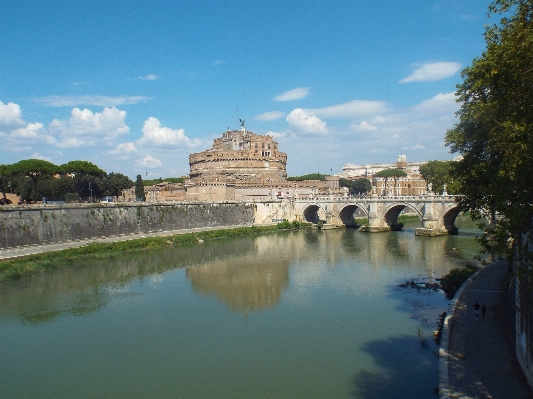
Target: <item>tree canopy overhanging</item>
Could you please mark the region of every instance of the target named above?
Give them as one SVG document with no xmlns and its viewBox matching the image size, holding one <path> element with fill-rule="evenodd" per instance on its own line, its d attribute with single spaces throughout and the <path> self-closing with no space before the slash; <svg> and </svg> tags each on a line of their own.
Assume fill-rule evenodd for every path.
<svg viewBox="0 0 533 399">
<path fill-rule="evenodd" d="M 461 74 L 463 82 L 457 86 L 457 101 L 462 104 L 457 114 L 459 121 L 446 135 L 446 145 L 464 156 L 461 162 L 454 162 L 451 173 L 456 180 L 462 195 L 459 201 L 462 208 L 471 212 L 474 218 L 498 216 L 495 226 L 491 231 L 493 240 L 484 242 L 489 250 L 499 243 L 507 247 L 509 255 L 522 251 L 515 246 L 531 228 L 533 217 L 533 50 L 533 0 L 496 0 L 489 7 L 490 14 L 501 16 L 500 22 L 487 27 L 485 33 L 486 48 L 480 57 L 473 60 L 472 65 L 464 69 Z M 514 242 L 514 248 L 509 248 L 507 242 Z"/>
</svg>

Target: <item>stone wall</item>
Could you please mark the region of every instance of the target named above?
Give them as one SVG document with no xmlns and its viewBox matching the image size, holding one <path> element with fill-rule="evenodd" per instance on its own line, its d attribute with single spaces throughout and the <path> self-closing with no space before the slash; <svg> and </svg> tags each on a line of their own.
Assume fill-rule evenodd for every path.
<svg viewBox="0 0 533 399">
<path fill-rule="evenodd" d="M 119 235 L 144 233 L 154 231 L 167 231 L 203 227 L 253 225 L 256 205 L 233 202 L 211 203 L 186 202 L 188 203 L 158 204 L 99 204 L 67 205 L 5 206 L 0 207 L 0 248 L 6 248 L 29 245 L 36 245 Z"/>
<path fill-rule="evenodd" d="M 533 262 L 529 259 L 533 251 L 533 220 L 529 232 L 520 239 L 516 239 L 513 270 L 514 269 L 515 274 L 514 282 L 515 294 L 511 299 L 511 303 L 507 306 L 515 317 L 515 344 L 516 356 L 530 386 L 533 390 L 533 300 L 532 277 Z"/>
</svg>

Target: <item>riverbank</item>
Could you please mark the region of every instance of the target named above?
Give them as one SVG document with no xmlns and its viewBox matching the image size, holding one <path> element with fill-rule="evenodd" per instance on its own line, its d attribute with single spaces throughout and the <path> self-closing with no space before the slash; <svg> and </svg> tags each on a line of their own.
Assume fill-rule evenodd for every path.
<svg viewBox="0 0 533 399">
<path fill-rule="evenodd" d="M 275 225 L 261 226 L 229 226 L 207 227 L 140 234 L 126 235 L 75 241 L 58 244 L 48 244 L 0 250 L 0 282 L 16 279 L 25 276 L 31 276 L 72 265 L 77 260 L 90 257 L 97 258 L 108 258 L 122 253 L 183 245 L 200 244 L 207 240 L 230 237 L 235 237 L 268 233 L 281 230 L 307 228 L 308 224 L 291 223 L 286 222 Z"/>
</svg>

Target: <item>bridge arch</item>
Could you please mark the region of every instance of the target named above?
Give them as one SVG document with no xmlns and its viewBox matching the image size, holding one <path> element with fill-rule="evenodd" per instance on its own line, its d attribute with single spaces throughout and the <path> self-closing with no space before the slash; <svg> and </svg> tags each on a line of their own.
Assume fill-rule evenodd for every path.
<svg viewBox="0 0 533 399">
<path fill-rule="evenodd" d="M 454 206 L 445 213 L 443 217 L 443 223 L 445 228 L 448 232 L 448 234 L 456 234 L 458 233 L 458 229 L 455 225 L 455 221 L 461 210 L 460 210 L 459 206 Z"/>
<path fill-rule="evenodd" d="M 398 223 L 398 218 L 402 211 L 406 208 L 408 208 L 414 211 L 421 221 L 423 220 L 423 216 L 421 211 L 417 208 L 411 204 L 407 203 L 395 203 L 388 207 L 385 211 L 384 219 L 386 224 L 390 227 Z"/>
<path fill-rule="evenodd" d="M 314 223 L 318 223 L 320 221 L 326 222 L 326 212 L 324 208 L 319 204 L 313 203 L 315 204 L 309 204 L 304 207 L 302 215 L 304 222 Z"/>
<path fill-rule="evenodd" d="M 343 224 L 347 227 L 354 227 L 357 225 L 354 221 L 354 216 L 355 212 L 359 209 L 363 211 L 366 217 L 368 217 L 368 209 L 361 204 L 347 204 L 341 208 L 339 213 L 339 217 Z"/>
</svg>

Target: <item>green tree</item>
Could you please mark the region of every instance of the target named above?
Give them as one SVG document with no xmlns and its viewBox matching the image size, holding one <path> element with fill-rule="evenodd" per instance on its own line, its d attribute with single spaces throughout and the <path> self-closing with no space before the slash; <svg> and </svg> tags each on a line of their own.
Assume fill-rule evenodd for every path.
<svg viewBox="0 0 533 399">
<path fill-rule="evenodd" d="M 144 190 L 144 186 L 141 175 L 137 175 L 135 185 L 135 196 L 137 201 L 146 201 L 146 198 Z"/>
<path fill-rule="evenodd" d="M 49 200 L 63 200 L 66 194 L 73 191 L 73 179 L 68 176 L 61 176 L 58 178 L 51 178 L 43 179 L 39 184 L 38 197 L 45 197 Z"/>
<path fill-rule="evenodd" d="M 61 168 L 53 163 L 47 161 L 36 159 L 29 159 L 27 160 L 22 160 L 12 165 L 11 169 L 13 173 L 26 176 L 32 179 L 33 185 L 33 198 L 34 204 L 37 200 L 38 192 L 37 190 L 39 181 L 46 178 L 51 177 L 61 172 Z"/>
<path fill-rule="evenodd" d="M 61 170 L 62 168 L 63 173 L 75 175 L 82 175 L 101 176 L 105 176 L 106 172 L 94 164 L 88 161 L 77 160 L 75 161 L 71 161 L 65 164 L 61 165 Z"/>
<path fill-rule="evenodd" d="M 6 192 L 7 186 L 11 181 L 11 166 L 9 165 L 0 165 L 0 188 L 2 195 L 3 199 L 3 203 L 6 204 L 7 203 Z"/>
<path fill-rule="evenodd" d="M 31 178 L 27 177 L 23 177 L 19 179 L 17 186 L 16 194 L 20 197 L 21 200 L 27 201 L 31 201 L 33 197 L 33 182 Z"/>
<path fill-rule="evenodd" d="M 106 172 L 94 164 L 88 161 L 74 160 L 60 166 L 64 174 L 67 174 L 72 176 L 74 184 L 74 190 L 83 198 L 88 198 L 89 196 L 98 197 L 102 194 L 104 185 L 103 180 L 106 176 Z"/>
<path fill-rule="evenodd" d="M 128 177 L 120 173 L 111 172 L 105 179 L 104 188 L 104 194 L 107 195 L 118 197 L 124 189 L 128 189 L 134 186 L 134 182 Z"/>
<path fill-rule="evenodd" d="M 533 52 L 533 0 L 496 0 L 488 8 L 492 14 L 505 14 L 498 23 L 487 27 L 485 33 L 486 49 L 479 58 L 474 59 L 472 65 L 462 70 L 463 83 L 457 86 L 457 100 L 462 105 L 458 112 L 459 122 L 446 135 L 446 143 L 452 151 L 463 154 L 463 160 L 453 164 L 452 174 L 457 179 L 462 196 L 458 201 L 464 210 L 469 210 L 474 218 L 499 216 L 494 229 L 487 231 L 493 234 L 493 243 L 513 243 L 515 251 L 508 252 L 509 257 L 513 252 L 520 257 L 525 256 L 527 251 L 521 249 L 522 237 L 530 228 L 533 215 L 533 172 Z M 494 247 L 489 241 L 485 241 L 487 251 Z"/>
<path fill-rule="evenodd" d="M 340 187 L 346 187 L 350 190 L 350 194 L 354 195 L 355 194 L 364 194 L 368 192 L 372 189 L 372 185 L 369 179 L 364 178 L 360 178 L 355 180 L 351 180 L 343 178 L 339 178 L 339 183 Z"/>
<path fill-rule="evenodd" d="M 384 178 L 385 182 L 385 195 L 387 195 L 387 183 L 389 178 L 393 178 L 393 179 L 395 183 L 395 193 L 397 193 L 397 183 L 398 179 L 402 177 L 406 177 L 408 175 L 403 170 L 397 169 L 385 169 L 378 172 L 373 176 L 377 177 L 381 177 Z"/>
<path fill-rule="evenodd" d="M 452 162 L 454 161 L 442 161 L 434 160 L 420 166 L 420 173 L 428 186 L 431 184 L 432 192 L 436 194 L 443 194 L 445 184 L 446 186 L 446 191 L 451 194 L 457 194 L 457 186 L 451 174 Z"/>
</svg>

